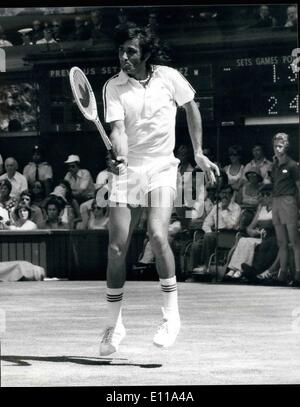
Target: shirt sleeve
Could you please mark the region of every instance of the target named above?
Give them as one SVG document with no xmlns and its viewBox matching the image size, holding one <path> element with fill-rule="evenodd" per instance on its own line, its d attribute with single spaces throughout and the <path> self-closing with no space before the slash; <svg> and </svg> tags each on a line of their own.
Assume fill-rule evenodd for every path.
<svg viewBox="0 0 300 407">
<path fill-rule="evenodd" d="M 291 173 L 292 177 L 294 180 L 295 181 L 299 181 L 300 177 L 300 168 L 299 163 L 295 162 L 295 163 L 291 168 Z"/>
<path fill-rule="evenodd" d="M 115 86 L 111 81 L 107 81 L 103 88 L 103 95 L 104 115 L 105 121 L 108 123 L 119 120 L 124 120 L 125 116 L 124 109 L 120 97 L 116 84 Z"/>
<path fill-rule="evenodd" d="M 172 83 L 172 84 L 174 91 L 174 98 L 178 106 L 181 106 L 193 100 L 196 92 L 195 91 L 191 85 L 180 72 L 175 69 L 171 68 L 168 68 L 168 76 Z"/>
</svg>

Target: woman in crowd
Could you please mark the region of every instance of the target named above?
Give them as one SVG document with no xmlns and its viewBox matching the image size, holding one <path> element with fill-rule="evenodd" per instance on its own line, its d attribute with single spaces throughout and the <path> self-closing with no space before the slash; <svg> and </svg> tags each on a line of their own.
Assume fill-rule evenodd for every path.
<svg viewBox="0 0 300 407">
<path fill-rule="evenodd" d="M 30 220 L 36 224 L 39 229 L 42 224 L 43 224 L 44 220 L 44 216 L 42 211 L 40 207 L 36 205 L 32 204 L 32 197 L 31 193 L 27 190 L 26 190 L 21 193 L 18 206 L 26 206 L 30 207 L 31 211 L 31 213 Z M 16 219 L 16 213 L 12 211 L 11 217 L 14 222 Z"/>
<path fill-rule="evenodd" d="M 7 179 L 4 179 L 0 181 L 0 203 L 1 207 L 2 207 L 8 211 L 9 216 L 14 209 L 17 205 L 18 203 L 17 199 L 10 196 L 10 195 L 12 188 L 11 182 Z"/>
<path fill-rule="evenodd" d="M 8 230 L 17 230 L 28 231 L 35 230 L 37 229 L 37 225 L 33 222 L 30 220 L 31 214 L 31 208 L 28 206 L 19 205 L 15 208 L 14 213 L 14 218 L 15 220 L 8 223 L 9 224 L 6 223 L 4 228 Z"/>
<path fill-rule="evenodd" d="M 33 204 L 39 207 L 43 210 L 45 206 L 46 200 L 46 196 L 45 187 L 43 183 L 41 181 L 37 180 L 31 184 L 30 189 L 32 200 L 32 204 Z"/>
<path fill-rule="evenodd" d="M 108 206 L 104 207 L 100 206 L 97 205 L 96 199 L 94 199 L 91 206 L 91 211 L 89 212 L 88 227 L 89 230 L 94 230 L 98 229 L 107 230 L 108 228 L 108 220 L 109 222 L 108 211 L 109 211 Z"/>
<path fill-rule="evenodd" d="M 42 225 L 41 224 L 41 229 L 69 229 L 69 224 L 66 223 L 61 220 L 61 216 L 60 216 L 63 212 L 65 205 L 62 199 L 58 197 L 52 196 L 48 201 L 46 204 L 45 209 L 46 215 L 46 219 Z"/>
<path fill-rule="evenodd" d="M 244 167 L 241 163 L 241 154 L 242 150 L 241 146 L 237 145 L 233 145 L 228 148 L 228 153 L 230 161 L 230 164 L 225 166 L 224 170 L 227 174 L 229 186 L 230 184 L 235 192 L 239 191 L 241 187 L 243 180 Z"/>
<path fill-rule="evenodd" d="M 225 277 L 234 278 L 240 278 L 243 274 L 243 263 L 250 266 L 252 265 L 255 252 L 259 251 L 264 254 L 257 274 L 264 272 L 275 261 L 278 251 L 275 233 L 272 222 L 272 186 L 269 184 L 265 184 L 260 189 L 260 200 L 261 202 L 251 223 L 247 228 L 247 237 L 242 237 L 239 239 L 228 266 L 229 270 Z"/>
<path fill-rule="evenodd" d="M 80 210 L 79 205 L 76 199 L 74 199 L 70 185 L 70 183 L 66 180 L 61 180 L 52 193 L 50 194 L 48 200 L 52 195 L 60 197 L 64 201 L 65 205 L 64 211 L 61 217 L 61 220 L 69 225 L 70 229 L 74 229 L 76 225 L 81 219 Z"/>
</svg>

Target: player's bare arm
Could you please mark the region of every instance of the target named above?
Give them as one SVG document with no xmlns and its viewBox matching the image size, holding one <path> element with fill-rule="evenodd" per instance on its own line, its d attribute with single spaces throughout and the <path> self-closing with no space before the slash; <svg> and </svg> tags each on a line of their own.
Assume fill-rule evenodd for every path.
<svg viewBox="0 0 300 407">
<path fill-rule="evenodd" d="M 194 100 L 193 100 L 183 105 L 186 113 L 187 121 L 189 132 L 191 139 L 193 145 L 194 151 L 195 160 L 197 164 L 204 172 L 208 182 L 213 183 L 215 182 L 214 170 L 217 175 L 220 175 L 218 166 L 210 161 L 203 153 L 202 148 L 202 120 L 200 112 L 197 105 Z"/>
<path fill-rule="evenodd" d="M 127 163 L 128 149 L 127 136 L 125 130 L 125 125 L 123 120 L 119 120 L 111 123 L 111 128 L 110 139 L 112 143 L 114 151 L 116 155 L 117 161 L 112 159 L 109 160 L 108 164 L 110 171 L 119 174 L 126 170 Z"/>
</svg>

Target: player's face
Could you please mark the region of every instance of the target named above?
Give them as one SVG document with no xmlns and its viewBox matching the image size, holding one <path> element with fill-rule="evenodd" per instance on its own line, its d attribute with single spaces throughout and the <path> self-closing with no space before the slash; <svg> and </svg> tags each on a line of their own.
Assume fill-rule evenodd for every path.
<svg viewBox="0 0 300 407">
<path fill-rule="evenodd" d="M 136 38 L 131 40 L 128 40 L 123 44 L 119 47 L 119 58 L 121 69 L 125 72 L 130 76 L 135 77 L 141 73 L 145 72 L 145 59 L 142 59 L 142 54 L 138 39 Z"/>
</svg>

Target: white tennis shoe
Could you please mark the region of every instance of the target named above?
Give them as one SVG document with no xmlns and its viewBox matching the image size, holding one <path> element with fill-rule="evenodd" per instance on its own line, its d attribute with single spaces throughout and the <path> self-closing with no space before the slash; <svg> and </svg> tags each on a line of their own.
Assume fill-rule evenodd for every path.
<svg viewBox="0 0 300 407">
<path fill-rule="evenodd" d="M 157 331 L 153 338 L 153 344 L 159 347 L 164 348 L 170 347 L 175 341 L 180 330 L 180 324 L 181 326 L 179 314 L 175 314 L 174 317 L 167 317 L 163 308 L 162 307 L 163 317 L 163 323 L 159 326 Z"/>
<path fill-rule="evenodd" d="M 107 356 L 117 351 L 121 342 L 124 338 L 126 335 L 126 331 L 124 325 L 120 322 L 114 327 L 107 327 L 102 338 L 100 345 L 100 356 Z"/>
</svg>

